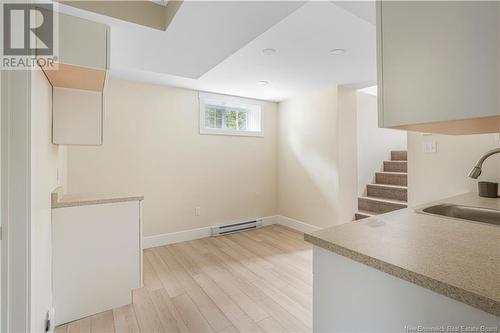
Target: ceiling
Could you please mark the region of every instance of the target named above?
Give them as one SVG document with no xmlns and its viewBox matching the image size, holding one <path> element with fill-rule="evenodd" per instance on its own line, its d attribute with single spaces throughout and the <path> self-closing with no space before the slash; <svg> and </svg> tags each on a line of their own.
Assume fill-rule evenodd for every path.
<svg viewBox="0 0 500 333">
<path fill-rule="evenodd" d="M 333 0 L 332 2 L 336 5 L 341 7 L 355 15 L 374 25 L 375 25 L 376 21 L 376 15 L 375 2 L 374 0 L 352 1 L 339 1 Z"/>
<path fill-rule="evenodd" d="M 120 78 L 274 101 L 281 101 L 301 94 L 339 84 L 361 87 L 373 85 L 376 80 L 376 57 L 374 16 L 374 7 L 372 1 L 344 2 L 310 1 L 306 3 L 295 1 L 185 1 L 165 32 L 62 5 L 60 11 L 108 24 L 111 28 L 111 76 Z M 345 55 L 331 55 L 329 51 L 336 48 L 346 49 Z M 266 48 L 273 48 L 277 51 L 272 55 L 264 55 L 261 51 Z M 268 81 L 267 86 L 259 85 L 258 81 Z"/>
</svg>

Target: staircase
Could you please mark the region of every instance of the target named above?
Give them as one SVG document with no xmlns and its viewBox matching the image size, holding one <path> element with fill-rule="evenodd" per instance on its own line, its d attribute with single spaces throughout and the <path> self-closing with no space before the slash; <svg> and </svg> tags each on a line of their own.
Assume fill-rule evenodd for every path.
<svg viewBox="0 0 500 333">
<path fill-rule="evenodd" d="M 355 215 L 355 220 L 358 220 L 376 215 L 389 212 L 407 207 L 407 151 L 391 151 L 391 160 L 383 162 L 383 171 L 375 173 L 375 184 L 367 184 L 366 196 L 358 198 L 358 211 Z"/>
</svg>

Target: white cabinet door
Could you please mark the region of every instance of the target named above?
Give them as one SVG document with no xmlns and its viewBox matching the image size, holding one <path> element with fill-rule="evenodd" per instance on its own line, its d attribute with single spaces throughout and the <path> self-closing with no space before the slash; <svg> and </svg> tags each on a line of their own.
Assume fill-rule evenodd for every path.
<svg viewBox="0 0 500 333">
<path fill-rule="evenodd" d="M 379 122 L 382 127 L 388 127 L 485 117 L 499 116 L 499 3 L 495 1 L 485 2 L 469 1 L 381 1 L 377 7 L 379 95 Z"/>
<path fill-rule="evenodd" d="M 109 67 L 109 27 L 103 24 L 60 13 L 55 16 L 56 41 L 55 46 L 55 54 L 57 58 L 55 66 L 42 65 L 45 75 L 53 87 L 53 143 L 69 145 L 98 145 L 102 144 L 103 93 Z"/>
<path fill-rule="evenodd" d="M 56 311 L 56 324 L 60 324 L 131 303 L 131 290 L 140 287 L 141 277 L 140 217 L 140 201 L 52 209 L 53 234 L 53 270 L 54 304 Z"/>
<path fill-rule="evenodd" d="M 88 20 L 69 15 L 58 13 L 58 34 L 59 48 L 58 53 L 59 57 L 58 62 L 64 64 L 70 64 L 88 68 L 101 69 L 105 70 L 109 68 L 109 29 L 106 25 Z"/>
</svg>

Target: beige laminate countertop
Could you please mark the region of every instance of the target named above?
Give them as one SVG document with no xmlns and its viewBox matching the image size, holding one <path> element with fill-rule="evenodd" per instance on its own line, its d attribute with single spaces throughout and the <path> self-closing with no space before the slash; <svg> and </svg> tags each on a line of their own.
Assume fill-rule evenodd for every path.
<svg viewBox="0 0 500 333">
<path fill-rule="evenodd" d="M 500 227 L 482 223 L 477 223 L 416 213 L 416 209 L 429 206 L 439 202 L 486 208 L 500 209 L 500 199 L 481 198 L 476 194 L 470 193 L 427 204 L 332 227 L 304 235 L 305 240 L 315 245 L 387 273 L 500 317 Z"/>
<path fill-rule="evenodd" d="M 144 200 L 144 196 L 138 196 L 123 194 L 104 193 L 86 194 L 62 194 L 62 189 L 58 188 L 52 192 L 52 208 L 60 208 L 80 206 L 113 203 L 132 201 L 140 201 Z"/>
</svg>

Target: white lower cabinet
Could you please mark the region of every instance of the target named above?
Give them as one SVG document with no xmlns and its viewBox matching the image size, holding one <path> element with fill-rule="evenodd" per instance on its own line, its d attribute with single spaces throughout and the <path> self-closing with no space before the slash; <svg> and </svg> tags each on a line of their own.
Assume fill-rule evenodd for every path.
<svg viewBox="0 0 500 333">
<path fill-rule="evenodd" d="M 58 208 L 52 209 L 53 269 L 53 294 L 56 317 L 56 325 L 79 319 L 94 314 L 131 303 L 131 290 L 141 287 L 142 266 L 141 231 L 141 201 L 135 201 L 123 202 Z"/>
</svg>

